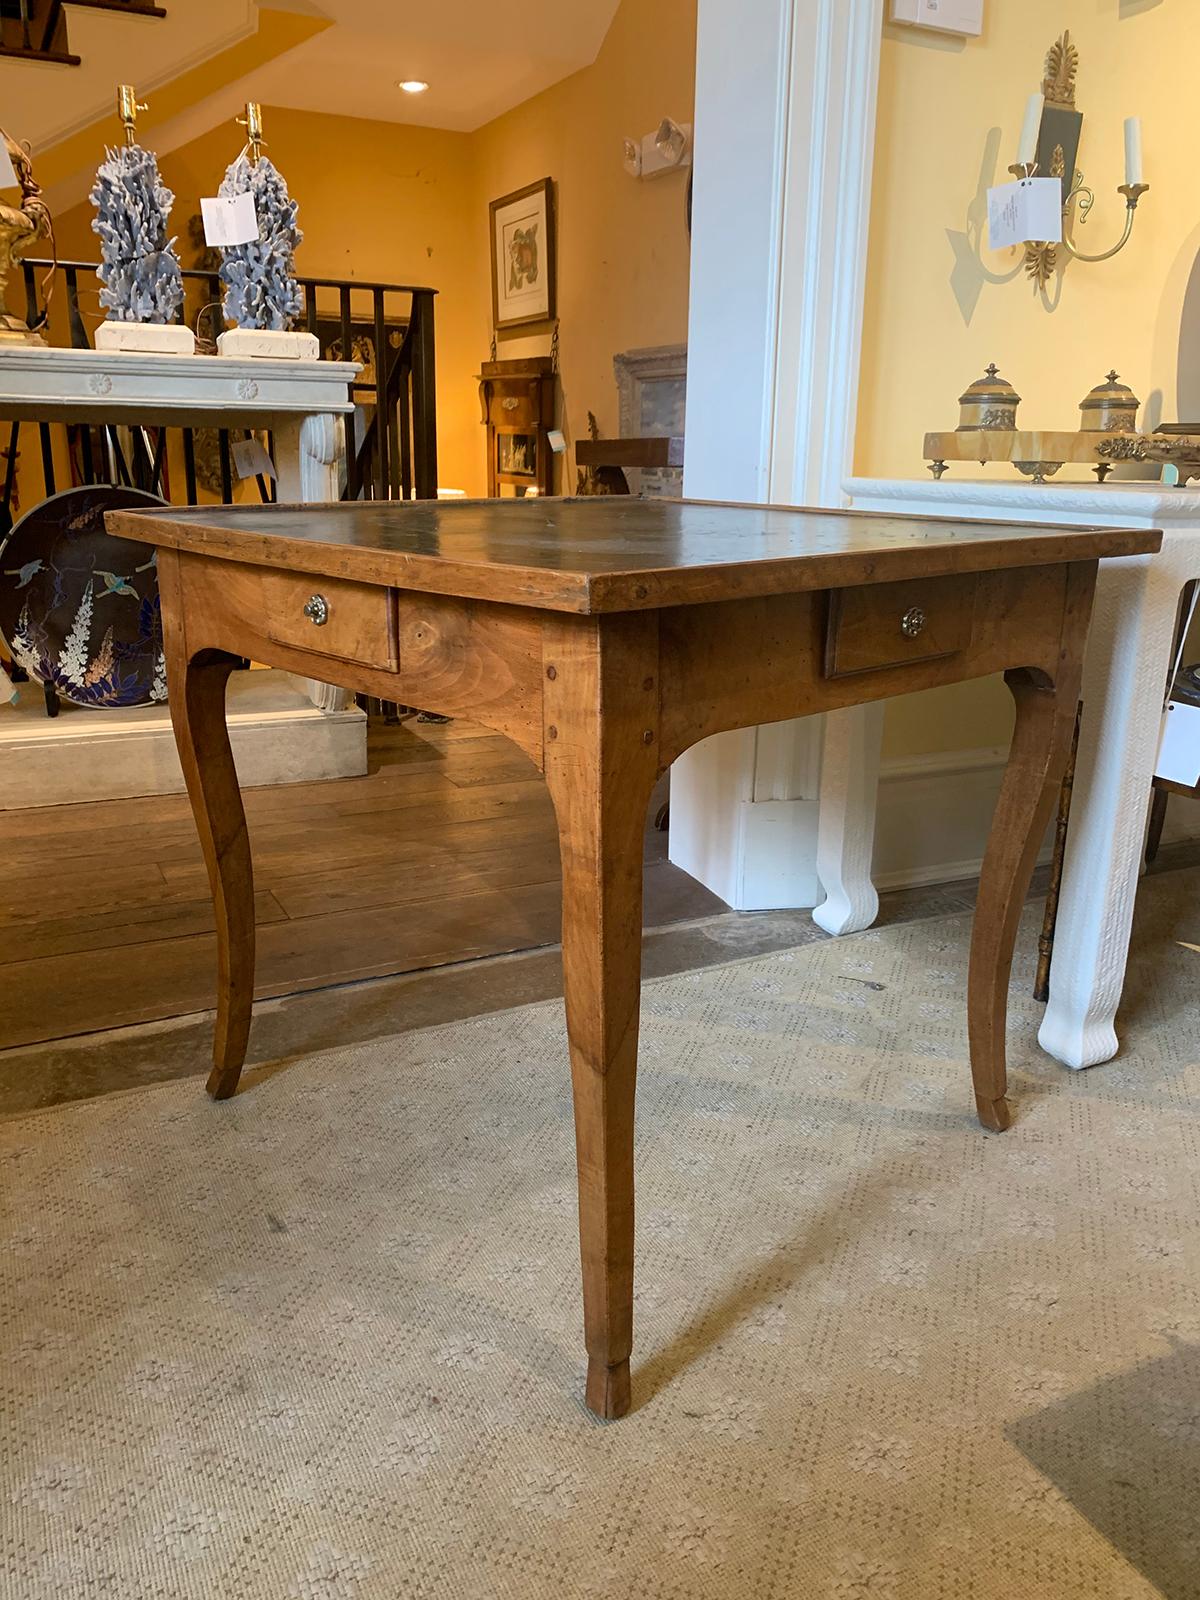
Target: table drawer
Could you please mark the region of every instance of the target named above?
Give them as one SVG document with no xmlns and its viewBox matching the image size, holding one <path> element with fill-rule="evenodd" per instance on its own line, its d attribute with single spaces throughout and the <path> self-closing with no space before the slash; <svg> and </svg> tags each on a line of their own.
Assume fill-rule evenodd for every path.
<svg viewBox="0 0 1200 1600">
<path fill-rule="evenodd" d="M 276 642 L 318 654 L 386 669 L 396 667 L 395 618 L 394 596 L 390 589 L 343 579 L 260 569 L 241 569 L 253 572 L 258 586 L 259 626 L 265 635 Z"/>
<path fill-rule="evenodd" d="M 977 574 L 967 574 L 849 587 L 830 591 L 825 651 L 825 676 L 834 677 L 954 655 L 968 646 L 972 636 Z"/>
</svg>

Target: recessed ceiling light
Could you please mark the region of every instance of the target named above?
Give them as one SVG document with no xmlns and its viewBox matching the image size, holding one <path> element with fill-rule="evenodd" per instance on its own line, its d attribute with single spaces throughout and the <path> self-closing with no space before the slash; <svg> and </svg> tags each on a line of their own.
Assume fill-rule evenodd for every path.
<svg viewBox="0 0 1200 1600">
<path fill-rule="evenodd" d="M 414 95 L 423 93 L 429 88 L 429 84 L 424 80 L 411 79 L 397 81 L 397 86 L 406 93 Z"/>
</svg>

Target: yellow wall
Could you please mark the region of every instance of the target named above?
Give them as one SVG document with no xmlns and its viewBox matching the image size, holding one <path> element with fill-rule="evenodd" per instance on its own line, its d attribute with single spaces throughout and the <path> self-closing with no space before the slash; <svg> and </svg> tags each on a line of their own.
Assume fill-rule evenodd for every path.
<svg viewBox="0 0 1200 1600">
<path fill-rule="evenodd" d="M 470 379 L 481 356 L 472 323 L 478 296 L 477 200 L 469 135 L 272 108 L 264 109 L 270 153 L 300 204 L 300 224 L 305 236 L 296 261 L 301 274 L 432 286 L 440 291 L 435 312 L 439 406 L 439 450 L 442 482 L 481 491 L 482 461 L 475 386 Z M 162 178 L 177 197 L 171 221 L 185 267 L 196 264 L 186 236 L 188 218 L 198 209 L 198 196 L 214 194 L 226 167 L 239 150 L 240 130 L 231 122 L 161 158 Z M 90 231 L 91 206 L 74 207 L 58 224 L 60 253 L 96 260 L 96 239 Z M 94 294 L 87 304 L 100 316 Z"/>
<path fill-rule="evenodd" d="M 647 133 L 665 115 L 692 120 L 696 0 L 623 1 L 595 63 L 469 135 L 264 107 L 270 152 L 298 201 L 305 238 L 297 260 L 302 274 L 435 286 L 440 483 L 476 494 L 485 493 L 485 456 L 475 376 L 489 353 L 491 326 L 488 201 L 549 174 L 556 183 L 563 423 L 569 439 L 586 435 L 586 411 L 594 410 L 606 435 L 617 432 L 617 398 L 611 358 L 620 350 L 686 340 L 688 259 L 683 173 L 648 182 L 633 181 L 622 168 L 622 138 Z M 200 194 L 212 194 L 239 145 L 239 130 L 230 122 L 161 159 L 163 178 L 177 196 L 172 221 L 182 240 Z M 60 254 L 95 260 L 90 207 L 84 204 L 58 220 Z M 549 350 L 549 326 L 500 337 L 499 356 Z M 186 242 L 180 243 L 184 265 L 193 264 Z M 563 487 L 575 487 L 571 468 Z"/>
<path fill-rule="evenodd" d="M 1023 397 L 1019 415 L 1023 427 L 1074 428 L 1082 396 L 1113 366 L 1148 406 L 1152 421 L 1175 419 L 1176 344 L 1184 287 L 1200 246 L 1200 216 L 1190 198 L 1194 192 L 1195 53 L 1200 41 L 1200 12 L 1163 1 L 1061 0 L 1050 9 L 1039 0 L 992 0 L 981 39 L 961 42 L 888 25 L 883 42 L 856 467 L 870 476 L 922 477 L 922 433 L 957 425 L 957 396 L 993 359 Z M 1097 251 L 1116 241 L 1123 221 L 1123 117 L 1142 116 L 1148 193 L 1141 202 L 1132 241 L 1120 255 L 1102 264 L 1071 263 L 1048 297 L 1037 296 L 1022 274 L 1017 252 L 990 252 L 984 235 L 974 262 L 987 184 L 1008 181 L 1026 97 L 1040 86 L 1045 51 L 1065 27 L 1081 52 L 1076 101 L 1085 118 L 1078 162 L 1097 196 L 1094 212 L 1079 234 L 1080 248 Z M 888 709 L 887 750 L 905 753 L 979 746 L 1006 741 L 1009 712 L 1003 687 L 990 683 L 896 702 Z M 1059 479 L 1088 475 L 1085 468 L 1064 468 Z M 1005 479 L 1012 470 L 993 465 L 986 475 Z M 966 465 L 951 472 L 979 476 Z"/>
<path fill-rule="evenodd" d="M 563 419 L 569 442 L 587 437 L 587 411 L 594 411 L 603 437 L 619 432 L 613 356 L 622 350 L 686 342 L 689 256 L 684 207 L 686 175 L 681 172 L 650 180 L 633 180 L 622 167 L 622 138 L 644 136 L 667 114 L 682 123 L 693 119 L 696 0 L 623 0 L 595 63 L 483 127 L 475 136 L 479 179 L 478 248 L 486 263 L 489 246 L 486 202 L 546 175 L 555 178 L 557 198 L 558 290 Z M 490 279 L 484 275 L 476 316 L 481 354 L 486 352 L 491 330 Z M 498 356 L 548 349 L 548 339 L 525 340 L 519 330 L 499 339 Z M 573 490 L 573 473 L 562 487 Z"/>
</svg>

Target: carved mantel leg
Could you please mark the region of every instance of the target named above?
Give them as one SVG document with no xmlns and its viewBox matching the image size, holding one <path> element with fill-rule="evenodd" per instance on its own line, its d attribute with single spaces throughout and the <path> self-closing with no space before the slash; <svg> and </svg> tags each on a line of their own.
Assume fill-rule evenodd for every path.
<svg viewBox="0 0 1200 1600">
<path fill-rule="evenodd" d="M 1043 1049 L 1072 1068 L 1084 1068 L 1111 1058 L 1119 1047 L 1114 1022 L 1123 987 L 1145 828 L 1181 587 L 1198 572 L 1192 532 L 1167 534 L 1161 553 L 1103 562 L 1083 684 L 1080 736 L 1052 959 L 1049 1000 L 1038 1037 Z"/>
<path fill-rule="evenodd" d="M 820 780 L 816 872 L 826 898 L 813 912 L 813 920 L 826 931 L 836 936 L 868 928 L 877 916 L 879 899 L 871 877 L 884 707 L 881 702 L 827 713 L 824 720 Z"/>
<path fill-rule="evenodd" d="M 634 1113 L 640 994 L 643 839 L 647 806 L 658 771 L 658 627 L 654 615 L 630 614 L 598 619 L 564 617 L 547 628 L 544 645 L 545 773 L 558 820 L 563 881 L 563 958 L 565 1003 L 574 1097 L 587 1374 L 586 1403 L 601 1418 L 617 1418 L 629 1410 L 634 1248 Z"/>
</svg>

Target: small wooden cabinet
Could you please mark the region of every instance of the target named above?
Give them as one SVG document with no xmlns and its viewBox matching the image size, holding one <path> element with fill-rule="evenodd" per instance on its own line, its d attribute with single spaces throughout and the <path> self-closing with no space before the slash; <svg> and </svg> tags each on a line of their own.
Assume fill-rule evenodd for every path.
<svg viewBox="0 0 1200 1600">
<path fill-rule="evenodd" d="M 487 431 L 488 497 L 522 497 L 532 490 L 541 495 L 554 494 L 554 455 L 547 437 L 555 422 L 555 375 L 550 356 L 483 362 L 478 379 L 482 418 Z"/>
</svg>

